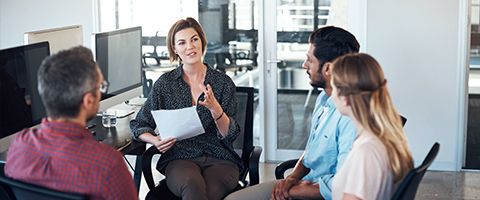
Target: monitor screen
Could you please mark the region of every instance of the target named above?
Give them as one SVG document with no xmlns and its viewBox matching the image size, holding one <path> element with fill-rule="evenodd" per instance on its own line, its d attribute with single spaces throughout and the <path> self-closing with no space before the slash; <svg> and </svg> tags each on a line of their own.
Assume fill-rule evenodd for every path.
<svg viewBox="0 0 480 200">
<path fill-rule="evenodd" d="M 39 43 L 0 50 L 0 111 L 0 135 L 3 137 L 14 133 L 22 129 L 33 125 L 40 122 L 42 118 L 46 116 L 46 112 L 43 105 L 37 89 L 37 72 L 44 58 L 48 57 L 50 54 L 48 41 Z"/>
<path fill-rule="evenodd" d="M 28 32 L 24 34 L 24 44 L 29 44 L 47 41 L 49 42 L 51 54 L 54 54 L 61 50 L 68 49 L 75 46 L 83 45 L 83 30 L 81 25 L 72 25 L 74 26 L 69 26 L 50 29 L 40 30 L 36 31 Z"/>
<path fill-rule="evenodd" d="M 104 110 L 107 108 L 126 101 L 132 98 L 140 96 L 142 92 L 141 59 L 141 42 L 142 34 L 141 27 L 134 27 L 132 28 L 122 29 L 109 32 L 97 33 L 93 35 L 95 54 L 96 60 L 101 70 L 105 80 L 109 81 L 109 87 L 107 93 L 103 95 L 100 110 Z"/>
</svg>

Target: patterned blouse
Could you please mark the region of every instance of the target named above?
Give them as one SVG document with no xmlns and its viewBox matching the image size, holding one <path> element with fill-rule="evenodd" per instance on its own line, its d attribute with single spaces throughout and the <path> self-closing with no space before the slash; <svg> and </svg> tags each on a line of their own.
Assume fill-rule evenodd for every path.
<svg viewBox="0 0 480 200">
<path fill-rule="evenodd" d="M 199 117 L 206 132 L 194 137 L 176 142 L 171 149 L 170 149 L 161 156 L 157 165 L 157 169 L 163 173 L 165 168 L 169 161 L 179 159 L 191 159 L 205 156 L 230 161 L 238 165 L 241 172 L 244 169 L 240 158 L 233 148 L 233 142 L 240 132 L 240 128 L 238 124 L 233 118 L 236 114 L 236 107 L 235 86 L 232 80 L 225 74 L 210 68 L 207 64 L 207 69 L 204 84 L 210 84 L 216 98 L 223 110 L 230 117 L 230 123 L 227 136 L 223 137 L 217 128 L 214 120 L 209 110 L 205 107 L 197 104 L 197 110 Z M 137 114 L 136 118 L 129 123 L 132 130 L 134 138 L 139 140 L 139 135 L 147 132 L 156 135 L 155 131 L 156 125 L 151 113 L 152 110 L 167 109 L 178 109 L 192 106 L 192 96 L 190 86 L 182 79 L 183 67 L 182 65 L 175 69 L 162 75 L 155 83 L 144 105 Z M 203 100 L 205 94 L 202 93 L 197 101 Z"/>
</svg>

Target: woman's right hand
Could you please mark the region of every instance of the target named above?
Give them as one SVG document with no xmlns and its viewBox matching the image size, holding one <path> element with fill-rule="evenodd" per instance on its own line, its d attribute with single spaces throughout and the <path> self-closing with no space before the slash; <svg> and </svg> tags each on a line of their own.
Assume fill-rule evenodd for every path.
<svg viewBox="0 0 480 200">
<path fill-rule="evenodd" d="M 165 153 L 167 151 L 176 143 L 176 139 L 171 137 L 162 140 L 159 135 L 158 137 L 157 135 L 158 139 L 158 140 L 152 142 L 152 143 L 161 153 Z"/>
<path fill-rule="evenodd" d="M 149 143 L 155 146 L 161 153 L 165 153 L 167 151 L 176 143 L 176 139 L 174 138 L 167 138 L 163 140 L 162 140 L 160 136 L 154 135 L 150 133 L 146 132 L 142 134 L 138 137 L 143 141 Z"/>
</svg>

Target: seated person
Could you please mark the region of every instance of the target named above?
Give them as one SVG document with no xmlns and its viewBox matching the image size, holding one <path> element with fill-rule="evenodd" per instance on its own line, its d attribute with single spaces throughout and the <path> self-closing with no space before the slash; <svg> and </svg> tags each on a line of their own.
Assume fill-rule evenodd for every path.
<svg viewBox="0 0 480 200">
<path fill-rule="evenodd" d="M 346 159 L 343 166 L 333 180 L 333 199 L 359 199 L 377 200 L 390 199 L 393 193 L 394 184 L 399 182 L 413 167 L 413 163 L 411 155 L 403 129 L 401 119 L 393 104 L 389 94 L 383 72 L 378 62 L 372 57 L 366 54 L 351 54 L 339 58 L 334 62 L 331 70 L 333 91 L 331 95 L 340 114 L 350 117 L 356 126 L 357 136 L 353 144 L 352 149 Z"/>
<path fill-rule="evenodd" d="M 60 191 L 77 193 L 87 195 L 89 199 L 138 199 L 136 190 L 131 176 L 120 153 L 111 147 L 96 141 L 89 130 L 85 128 L 86 122 L 95 116 L 98 110 L 101 93 L 106 91 L 106 84 L 90 50 L 79 46 L 60 52 L 45 59 L 38 72 L 38 83 L 39 93 L 47 112 L 48 117 L 44 119 L 38 128 L 26 129 L 18 133 L 9 147 L 5 167 L 5 174 L 9 177 L 29 183 L 42 186 Z"/>
<path fill-rule="evenodd" d="M 304 152 L 297 163 L 292 173 L 282 180 L 268 182 L 246 188 L 231 194 L 225 198 L 229 200 L 248 199 L 331 199 L 331 184 L 335 174 L 341 166 L 350 149 L 355 137 L 355 133 L 354 124 L 347 118 L 341 115 L 337 110 L 330 96 L 332 91 L 330 83 L 330 66 L 334 59 L 345 54 L 359 51 L 359 44 L 353 35 L 347 31 L 338 27 L 328 26 L 316 30 L 309 37 L 309 46 L 303 66 L 306 69 L 310 79 L 310 84 L 315 87 L 323 88 L 325 90 L 318 96 L 313 113 L 310 135 Z"/>
<path fill-rule="evenodd" d="M 236 107 L 235 86 L 232 80 L 225 74 L 211 68 L 206 64 L 202 62 L 207 43 L 204 31 L 199 23 L 194 18 L 180 19 L 171 27 L 167 37 L 167 43 L 170 57 L 170 61 L 180 61 L 179 67 L 162 75 L 155 83 L 144 105 L 130 125 L 135 138 L 152 144 L 157 147 L 159 151 L 163 153 L 157 164 L 157 170 L 165 175 L 168 188 L 177 196 L 185 200 L 213 200 L 222 199 L 237 186 L 240 172 L 243 166 L 240 158 L 233 148 L 233 142 L 240 132 L 239 124 L 232 118 L 236 113 Z M 152 110 L 185 108 L 195 106 L 205 132 L 195 137 L 179 141 L 173 138 L 162 138 L 154 132 L 156 125 L 151 113 Z"/>
</svg>

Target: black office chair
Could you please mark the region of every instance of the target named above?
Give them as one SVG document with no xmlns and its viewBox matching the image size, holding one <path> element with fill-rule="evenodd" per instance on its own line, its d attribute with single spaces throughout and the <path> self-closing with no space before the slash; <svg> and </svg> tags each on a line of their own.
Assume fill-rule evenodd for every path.
<svg viewBox="0 0 480 200">
<path fill-rule="evenodd" d="M 284 179 L 285 173 L 288 170 L 295 167 L 295 166 L 298 161 L 298 159 L 292 159 L 283 162 L 276 166 L 275 171 L 275 176 L 277 180 L 280 179 Z M 401 115 L 400 115 L 403 127 L 406 124 L 407 120 L 408 119 Z"/>
<path fill-rule="evenodd" d="M 153 87 L 153 80 L 151 79 L 147 79 L 145 70 L 142 69 L 142 76 L 143 82 L 142 80 L 143 88 L 143 93 L 144 97 L 148 97 L 149 94 Z"/>
<path fill-rule="evenodd" d="M 249 70 L 253 70 L 257 65 L 257 61 L 256 61 L 258 54 L 253 53 L 252 54 L 250 50 L 241 50 L 237 49 L 235 53 L 227 52 L 229 51 L 218 52 L 214 54 L 214 59 L 215 61 L 214 68 L 220 71 L 225 72 L 229 70 L 233 71 L 235 75 L 236 75 L 238 71 Z M 249 61 L 245 64 L 240 64 L 240 60 Z"/>
<path fill-rule="evenodd" d="M 157 51 L 157 47 L 161 45 L 164 42 L 161 42 L 162 38 L 158 36 L 158 30 L 155 34 L 155 36 L 150 38 L 148 41 L 144 41 L 146 42 L 141 45 L 149 45 L 153 46 L 153 52 L 149 52 L 142 54 L 142 59 L 144 67 L 145 66 L 160 66 L 161 64 L 161 60 L 168 60 L 168 53 L 163 51 L 159 54 Z M 147 59 L 153 59 L 155 62 L 155 64 L 149 64 L 147 61 Z"/>
<path fill-rule="evenodd" d="M 57 191 L 36 185 L 26 183 L 9 178 L 5 176 L 4 171 L 4 163 L 0 163 L 0 196 L 2 200 L 84 200 L 88 199 L 86 195 L 77 194 L 75 193 L 63 192 Z"/>
<path fill-rule="evenodd" d="M 248 87 L 236 87 L 236 95 L 238 103 L 237 106 L 237 116 L 235 117 L 241 128 L 240 133 L 233 145 L 235 150 L 241 157 L 245 169 L 240 175 L 239 180 L 239 184 L 235 190 L 243 188 L 247 186 L 254 185 L 259 183 L 259 173 L 258 169 L 260 156 L 262 151 L 261 147 L 253 146 L 253 132 L 254 102 L 254 88 Z M 156 154 L 161 154 L 153 145 L 143 154 L 142 163 L 142 170 L 144 174 L 145 180 L 150 190 L 147 195 L 146 199 L 171 199 L 181 199 L 175 196 L 167 187 L 165 179 L 161 180 L 157 187 L 155 185 L 152 173 L 152 157 Z M 249 175 L 249 181 L 246 180 L 247 174 Z"/>
<path fill-rule="evenodd" d="M 397 189 L 392 197 L 392 200 L 409 200 L 414 199 L 420 183 L 425 173 L 428 168 L 433 162 L 439 152 L 440 144 L 436 142 L 432 147 L 427 155 L 421 165 L 411 170 L 404 178 L 401 182 Z"/>
</svg>

